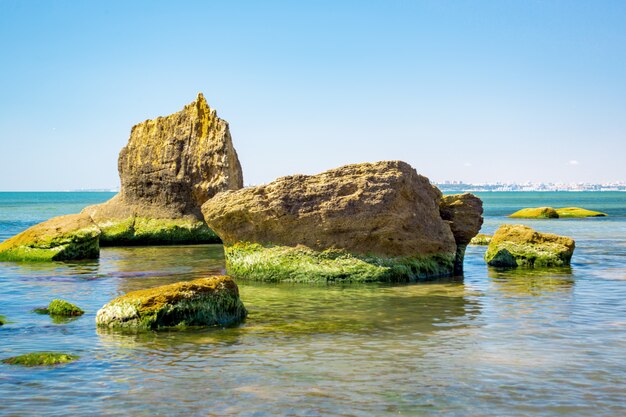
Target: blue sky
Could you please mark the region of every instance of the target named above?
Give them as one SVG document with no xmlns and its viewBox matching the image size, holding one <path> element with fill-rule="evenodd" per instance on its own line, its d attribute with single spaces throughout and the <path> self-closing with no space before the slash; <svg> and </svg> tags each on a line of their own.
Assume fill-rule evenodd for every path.
<svg viewBox="0 0 626 417">
<path fill-rule="evenodd" d="M 117 154 L 127 141 L 132 124 L 177 111 L 202 91 L 212 107 L 229 122 L 247 184 L 256 184 L 294 173 L 313 173 L 348 163 L 389 159 L 403 159 L 432 180 L 601 182 L 626 179 L 626 1 L 249 1 L 216 2 L 204 1 L 46 1 L 0 0 L 0 190 L 55 190 L 117 187 Z"/>
</svg>

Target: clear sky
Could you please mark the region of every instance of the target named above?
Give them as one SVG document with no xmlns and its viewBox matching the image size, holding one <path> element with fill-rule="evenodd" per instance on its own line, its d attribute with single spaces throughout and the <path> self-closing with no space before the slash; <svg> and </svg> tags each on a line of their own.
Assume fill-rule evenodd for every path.
<svg viewBox="0 0 626 417">
<path fill-rule="evenodd" d="M 626 180 L 626 1 L 389 1 L 50 1 L 0 0 L 0 190 L 56 190 L 117 187 L 117 153 L 126 143 L 132 124 L 177 111 L 202 91 L 212 107 L 229 122 L 247 184 L 258 184 L 293 173 L 314 173 L 348 163 L 392 159 L 403 159 L 432 180 L 594 182 Z"/>
</svg>

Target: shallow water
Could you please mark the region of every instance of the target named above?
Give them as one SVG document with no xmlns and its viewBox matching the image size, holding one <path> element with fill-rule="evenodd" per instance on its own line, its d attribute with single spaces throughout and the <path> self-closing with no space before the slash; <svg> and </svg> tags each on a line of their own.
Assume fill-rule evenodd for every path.
<svg viewBox="0 0 626 417">
<path fill-rule="evenodd" d="M 53 368 L 31 369 L 0 364 L 0 415 L 142 415 L 343 416 L 440 415 L 450 416 L 601 415 L 625 415 L 626 365 L 626 193 L 601 193 L 591 202 L 570 204 L 576 193 L 543 193 L 539 204 L 535 204 L 533 193 L 493 193 L 483 196 L 487 212 L 483 231 L 490 232 L 508 220 L 502 216 L 526 205 L 574 205 L 611 212 L 607 219 L 523 221 L 537 229 L 573 236 L 578 243 L 571 268 L 501 271 L 487 268 L 482 258 L 484 247 L 468 247 L 465 277 L 412 285 L 274 285 L 239 281 L 241 296 L 250 314 L 244 325 L 226 329 L 215 328 L 130 335 L 95 330 L 95 311 L 112 298 L 127 291 L 224 272 L 223 252 L 219 245 L 139 248 L 104 248 L 99 262 L 36 264 L 0 263 L 0 313 L 13 322 L 0 327 L 0 358 L 37 350 L 55 350 L 76 353 L 82 358 L 74 363 Z M 57 297 L 70 300 L 87 310 L 85 316 L 62 323 L 30 312 Z M 7 210 L 0 195 L 0 221 L 5 221 L 1 234 L 13 234 L 37 219 L 35 206 Z M 20 226 L 6 227 L 7 220 Z M 46 202 L 61 214 L 54 202 Z"/>
</svg>

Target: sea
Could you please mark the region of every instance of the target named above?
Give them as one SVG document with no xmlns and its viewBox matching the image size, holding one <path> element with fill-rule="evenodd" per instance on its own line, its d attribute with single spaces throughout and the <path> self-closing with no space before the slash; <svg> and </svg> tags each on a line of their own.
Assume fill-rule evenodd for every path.
<svg viewBox="0 0 626 417">
<path fill-rule="evenodd" d="M 5 416 L 439 416 L 626 416 L 626 192 L 479 192 L 485 206 L 483 233 L 493 233 L 502 223 L 524 223 L 540 231 L 569 236 L 577 240 L 571 268 L 498 270 L 487 267 L 483 259 L 485 247 L 468 246 L 464 276 L 407 285 L 352 285 L 264 284 L 239 280 L 240 294 L 250 314 L 242 326 L 125 334 L 95 328 L 96 310 L 113 298 L 129 291 L 224 273 L 224 257 L 221 245 L 103 248 L 100 260 L 63 263 L 0 263 L 0 312 L 9 322 L 0 328 L 0 359 L 34 351 L 57 351 L 79 355 L 77 362 L 54 367 L 25 368 L 0 363 L 0 415 Z M 83 207 L 109 199 L 113 193 L 0 193 L 0 241 L 56 215 L 79 212 Z M 577 206 L 608 213 L 605 218 L 542 220 L 511 220 L 505 216 L 521 208 L 538 206 Z M 31 312 L 56 297 L 68 300 L 85 309 L 85 316 L 62 321 Z"/>
</svg>

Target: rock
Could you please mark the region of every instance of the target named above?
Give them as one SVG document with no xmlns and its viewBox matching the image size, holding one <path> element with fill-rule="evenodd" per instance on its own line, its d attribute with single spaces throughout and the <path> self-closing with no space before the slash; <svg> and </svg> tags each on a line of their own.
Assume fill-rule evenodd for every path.
<svg viewBox="0 0 626 417">
<path fill-rule="evenodd" d="M 0 316 L 0 326 L 1 326 L 7 323 L 7 321 L 5 317 L 1 315 Z"/>
<path fill-rule="evenodd" d="M 568 237 L 542 233 L 536 231 L 529 227 L 522 225 L 502 225 L 493 236 L 485 254 L 485 259 L 490 266 L 501 267 L 515 267 L 519 266 L 536 267 L 563 266 L 569 265 L 575 246 L 574 240 Z"/>
<path fill-rule="evenodd" d="M 554 208 L 550 207 L 541 207 L 537 208 L 525 208 L 518 211 L 508 216 L 511 218 L 527 218 L 548 219 L 552 219 L 560 217 L 557 212 Z"/>
<path fill-rule="evenodd" d="M 462 274 L 463 270 L 463 261 L 466 248 L 474 236 L 478 233 L 482 226 L 483 221 L 482 212 L 483 214 L 482 201 L 473 194 L 467 193 L 451 195 L 443 196 L 440 205 L 440 213 L 442 218 L 450 222 L 450 227 L 455 239 L 457 247 L 455 262 L 455 274 Z"/>
<path fill-rule="evenodd" d="M 47 308 L 41 308 L 35 309 L 35 312 L 42 314 L 47 314 L 53 316 L 71 317 L 83 315 L 84 311 L 77 306 L 71 303 L 64 300 L 58 299 L 53 299 L 49 304 Z"/>
<path fill-rule="evenodd" d="M 409 281 L 453 274 L 457 245 L 449 223 L 441 218 L 439 204 L 442 194 L 409 165 L 399 160 L 349 165 L 310 176 L 300 175 L 286 176 L 266 185 L 219 193 L 201 207 L 207 223 L 224 241 L 227 271 L 235 277 L 274 281 Z"/>
<path fill-rule="evenodd" d="M 469 244 L 470 245 L 485 246 L 489 244 L 492 238 L 492 236 L 491 235 L 483 234 L 478 234 L 473 238 L 472 238 Z"/>
<path fill-rule="evenodd" d="M 244 319 L 247 313 L 245 308 L 239 297 L 238 288 L 232 278 L 225 276 L 214 276 L 186 282 L 181 282 L 154 288 L 130 292 L 113 300 L 105 305 L 97 312 L 96 321 L 98 326 L 111 328 L 141 330 L 152 330 L 169 327 L 182 326 L 226 326 L 239 323 Z"/>
<path fill-rule="evenodd" d="M 557 208 L 556 211 L 560 219 L 561 218 L 576 218 L 597 217 L 604 217 L 608 215 L 602 212 L 594 211 L 576 207 L 568 207 L 566 208 Z"/>
<path fill-rule="evenodd" d="M 240 189 L 243 185 L 242 170 L 232 141 L 227 122 L 217 117 L 216 111 L 209 107 L 203 95 L 199 94 L 196 100 L 179 112 L 137 124 L 131 130 L 129 142 L 120 152 L 118 166 L 121 183 L 120 193 L 106 203 L 85 208 L 83 212 L 89 214 L 102 230 L 101 245 L 162 244 L 219 242 L 219 238 L 208 228 L 203 219 L 200 208 L 203 203 L 220 191 Z"/>
<path fill-rule="evenodd" d="M 0 244 L 0 261 L 63 261 L 85 259 L 95 259 L 99 257 L 99 242 L 100 230 L 87 214 L 75 214 L 56 217 L 32 227 Z"/>
<path fill-rule="evenodd" d="M 8 358 L 2 360 L 3 363 L 13 365 L 18 365 L 31 367 L 34 366 L 49 366 L 62 364 L 72 362 L 80 358 L 78 356 L 64 353 L 54 352 L 34 352 L 26 354 Z"/>
<path fill-rule="evenodd" d="M 541 207 L 537 208 L 528 208 L 522 209 L 510 215 L 511 218 L 532 218 L 545 219 L 568 218 L 604 217 L 608 215 L 605 213 L 599 212 L 576 207 L 557 208 L 555 209 L 551 207 Z"/>
</svg>

